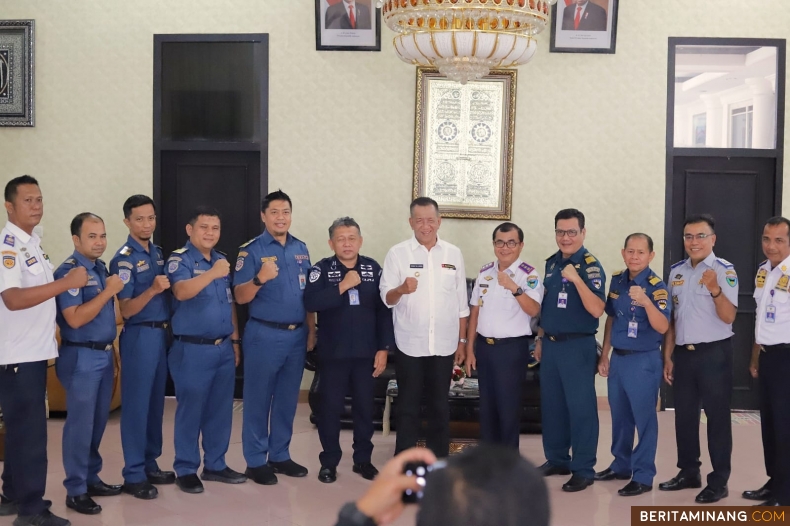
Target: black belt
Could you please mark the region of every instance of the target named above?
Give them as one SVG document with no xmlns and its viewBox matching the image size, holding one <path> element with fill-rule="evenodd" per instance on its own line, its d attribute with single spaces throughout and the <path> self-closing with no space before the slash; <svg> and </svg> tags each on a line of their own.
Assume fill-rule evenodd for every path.
<svg viewBox="0 0 790 526">
<path fill-rule="evenodd" d="M 639 354 L 651 352 L 656 352 L 659 350 L 657 349 L 650 351 L 638 351 L 621 349 L 613 348 L 613 352 L 619 356 L 623 356 L 635 354 Z"/>
<path fill-rule="evenodd" d="M 297 329 L 303 325 L 303 322 L 295 323 L 280 323 L 272 322 L 260 319 L 261 318 L 252 317 L 252 319 L 264 325 L 274 328 L 282 330 L 287 330 L 291 331 Z"/>
<path fill-rule="evenodd" d="M 722 343 L 730 340 L 732 337 L 712 342 L 706 342 L 694 344 L 685 344 L 679 346 L 682 348 L 691 351 L 700 350 L 704 350 L 711 347 L 717 346 Z"/>
<path fill-rule="evenodd" d="M 478 338 L 480 338 L 485 341 L 486 344 L 491 345 L 498 345 L 510 343 L 530 338 L 529 335 L 520 336 L 516 337 L 498 338 L 491 338 L 478 334 Z"/>
<path fill-rule="evenodd" d="M 790 350 L 790 344 L 779 344 L 775 345 L 764 345 L 762 346 L 765 351 L 768 352 L 776 351 L 785 350 L 785 351 Z"/>
<path fill-rule="evenodd" d="M 77 342 L 62 340 L 61 346 L 78 347 L 89 348 L 95 350 L 105 351 L 109 351 L 113 350 L 113 342 L 106 343 L 90 342 Z"/>
<path fill-rule="evenodd" d="M 141 326 L 145 327 L 162 329 L 166 329 L 171 325 L 167 320 L 162 322 L 142 322 L 129 324 L 127 325 L 134 326 Z"/>
<path fill-rule="evenodd" d="M 545 338 L 553 342 L 561 342 L 593 336 L 595 334 L 583 333 L 566 333 L 562 334 L 554 335 L 544 334 Z"/>
<path fill-rule="evenodd" d="M 229 336 L 214 339 L 210 338 L 205 338 L 190 336 L 181 336 L 177 335 L 173 337 L 179 341 L 192 344 L 203 345 L 209 345 L 218 346 L 224 342 Z"/>
<path fill-rule="evenodd" d="M 0 365 L 0 369 L 8 371 L 6 370 L 13 369 L 15 373 L 16 371 L 16 370 L 19 366 L 19 364 L 2 364 L 4 365 Z"/>
</svg>

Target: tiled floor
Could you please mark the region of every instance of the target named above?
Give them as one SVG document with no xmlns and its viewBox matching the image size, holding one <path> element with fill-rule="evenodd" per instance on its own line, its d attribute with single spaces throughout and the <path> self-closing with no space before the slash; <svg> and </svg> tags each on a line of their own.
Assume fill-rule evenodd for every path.
<svg viewBox="0 0 790 526">
<path fill-rule="evenodd" d="M 153 501 L 141 501 L 127 495 L 96 500 L 105 508 L 98 516 L 86 516 L 65 510 L 61 442 L 62 418 L 49 421 L 49 469 L 47 497 L 53 501 L 53 511 L 70 519 L 75 526 L 100 524 L 116 526 L 148 525 L 175 526 L 197 525 L 316 526 L 333 525 L 337 511 L 343 503 L 361 495 L 369 483 L 351 472 L 351 431 L 343 431 L 342 443 L 346 453 L 338 471 L 338 481 L 328 486 L 317 481 L 319 444 L 317 433 L 308 420 L 309 410 L 307 404 L 299 404 L 291 452 L 295 460 L 308 466 L 310 473 L 306 479 L 281 478 L 277 486 L 261 486 L 250 482 L 235 486 L 207 482 L 205 494 L 187 495 L 173 486 L 160 487 L 160 497 Z M 630 524 L 630 505 L 692 505 L 696 490 L 669 493 L 656 491 L 634 498 L 619 497 L 615 491 L 625 484 L 621 481 L 598 483 L 581 493 L 567 494 L 559 489 L 568 477 L 550 477 L 548 481 L 552 503 L 552 524 L 556 526 L 601 526 Z M 733 468 L 729 497 L 721 504 L 744 505 L 751 503 L 740 498 L 740 491 L 759 488 L 766 480 L 763 466 L 759 419 L 736 414 L 733 427 L 734 441 Z M 658 474 L 654 486 L 676 474 L 675 462 L 674 417 L 672 412 L 659 413 L 660 436 L 657 462 Z M 109 483 L 121 483 L 122 454 L 120 442 L 119 413 L 112 414 L 102 446 L 104 461 L 103 479 Z M 611 432 L 609 411 L 600 410 L 601 430 L 598 453 L 598 469 L 604 469 L 612 459 L 609 451 Z M 241 412 L 234 413 L 234 426 L 227 461 L 232 468 L 242 471 L 245 467 L 241 449 Z M 172 438 L 175 400 L 167 400 L 164 426 L 165 444 L 160 466 L 169 469 L 173 456 Z M 386 437 L 377 432 L 374 439 L 373 463 L 380 467 L 390 458 L 394 449 L 394 434 Z M 521 452 L 535 464 L 543 463 L 541 435 L 521 435 Z M 416 509 L 409 509 L 395 524 L 401 526 L 413 525 Z M 703 457 L 703 475 L 710 469 L 706 453 Z M 0 526 L 11 525 L 13 518 L 0 518 Z"/>
</svg>

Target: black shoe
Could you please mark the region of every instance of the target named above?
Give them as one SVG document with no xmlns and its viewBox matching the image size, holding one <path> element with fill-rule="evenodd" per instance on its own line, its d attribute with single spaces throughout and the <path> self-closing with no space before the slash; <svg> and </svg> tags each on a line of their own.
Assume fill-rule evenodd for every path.
<svg viewBox="0 0 790 526">
<path fill-rule="evenodd" d="M 682 472 L 675 477 L 668 481 L 659 484 L 659 490 L 666 491 L 676 491 L 689 488 L 701 488 L 701 479 L 699 474 L 692 476 L 683 475 Z"/>
<path fill-rule="evenodd" d="M 728 488 L 725 486 L 721 488 L 713 488 L 710 486 L 706 486 L 705 489 L 696 496 L 695 502 L 700 503 L 713 503 L 717 502 L 723 498 L 728 497 Z"/>
<path fill-rule="evenodd" d="M 771 500 L 773 497 L 771 490 L 769 487 L 769 483 L 767 483 L 758 490 L 747 490 L 742 493 L 742 497 L 749 500 L 764 501 Z"/>
<path fill-rule="evenodd" d="M 767 506 L 780 506 L 777 499 L 773 498 L 771 498 L 766 501 L 759 504 L 753 505 L 758 507 Z"/>
<path fill-rule="evenodd" d="M 147 479 L 151 484 L 160 485 L 166 485 L 175 483 L 176 479 L 175 473 L 171 471 L 166 471 L 158 470 L 154 472 L 146 472 Z"/>
<path fill-rule="evenodd" d="M 102 510 L 101 506 L 96 503 L 87 493 L 72 497 L 68 495 L 66 498 L 66 506 L 71 509 L 79 513 L 89 515 L 94 515 L 100 513 Z"/>
<path fill-rule="evenodd" d="M 122 492 L 133 495 L 136 498 L 144 500 L 149 500 L 157 498 L 158 494 L 158 490 L 147 480 L 139 483 L 125 483 L 122 487 Z"/>
<path fill-rule="evenodd" d="M 543 475 L 543 476 L 562 475 L 567 475 L 571 474 L 570 469 L 566 467 L 561 467 L 553 465 L 547 461 L 542 465 L 538 468 Z"/>
<path fill-rule="evenodd" d="M 607 468 L 606 470 L 595 473 L 594 478 L 595 481 L 601 481 L 622 480 L 629 480 L 632 476 L 629 474 L 622 474 L 614 472 L 611 468 Z"/>
<path fill-rule="evenodd" d="M 36 515 L 24 516 L 19 516 L 13 523 L 14 526 L 71 526 L 71 522 L 65 519 L 52 514 L 48 509 L 45 510 Z"/>
<path fill-rule="evenodd" d="M 176 478 L 176 484 L 180 489 L 186 493 L 195 494 L 202 493 L 204 490 L 203 484 L 201 482 L 196 473 L 182 476 Z"/>
<path fill-rule="evenodd" d="M 322 467 L 319 472 L 318 477 L 318 481 L 325 483 L 333 483 L 337 480 L 337 475 L 336 468 Z"/>
<path fill-rule="evenodd" d="M 623 496 L 636 496 L 648 492 L 652 490 L 652 486 L 646 485 L 633 480 L 624 487 L 618 490 L 618 495 Z"/>
<path fill-rule="evenodd" d="M 305 477 L 308 473 L 307 468 L 296 463 L 293 460 L 289 459 L 281 462 L 275 462 L 269 461 L 267 466 L 271 467 L 274 473 L 279 473 L 291 477 Z"/>
<path fill-rule="evenodd" d="M 570 480 L 562 486 L 562 490 L 568 492 L 576 492 L 581 491 L 594 484 L 594 479 L 588 479 L 576 474 L 573 474 Z"/>
<path fill-rule="evenodd" d="M 369 480 L 373 480 L 377 476 L 379 472 L 376 467 L 369 462 L 363 463 L 355 463 L 353 466 L 352 471 L 361 475 L 364 479 Z"/>
<path fill-rule="evenodd" d="M 18 514 L 18 508 L 17 504 L 9 499 L 7 499 L 4 495 L 0 495 L 0 516 L 7 516 L 14 515 Z"/>
<path fill-rule="evenodd" d="M 208 470 L 204 468 L 200 478 L 205 481 L 212 481 L 230 484 L 238 484 L 246 482 L 247 478 L 246 476 L 227 467 L 222 470 L 216 471 Z"/>
<path fill-rule="evenodd" d="M 245 471 L 245 476 L 254 482 L 263 485 L 272 485 L 277 484 L 278 480 L 273 469 L 267 465 L 263 465 L 258 467 L 252 468 L 248 467 Z"/>
<path fill-rule="evenodd" d="M 99 483 L 87 486 L 87 494 L 92 497 L 116 496 L 120 494 L 122 490 L 122 485 L 109 485 L 101 481 Z"/>
</svg>

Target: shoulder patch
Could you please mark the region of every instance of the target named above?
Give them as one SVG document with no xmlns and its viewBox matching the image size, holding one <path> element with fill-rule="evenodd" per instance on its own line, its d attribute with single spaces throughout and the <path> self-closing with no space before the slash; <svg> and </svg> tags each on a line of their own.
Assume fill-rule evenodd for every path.
<svg viewBox="0 0 790 526">
<path fill-rule="evenodd" d="M 619 270 L 612 273 L 613 278 L 614 276 L 618 276 L 623 274 L 624 270 Z"/>
<path fill-rule="evenodd" d="M 126 268 L 131 269 L 133 268 L 133 264 L 131 262 L 125 261 L 119 261 L 117 264 L 119 268 Z"/>
<path fill-rule="evenodd" d="M 652 292 L 652 296 L 655 301 L 666 300 L 668 299 L 668 294 L 667 290 L 663 289 L 659 289 Z"/>
<path fill-rule="evenodd" d="M 316 265 L 312 267 L 309 276 L 309 282 L 311 283 L 315 283 L 319 279 L 321 275 L 321 271 L 320 267 Z"/>
<path fill-rule="evenodd" d="M 655 276 L 650 277 L 648 281 L 650 285 L 654 285 L 652 286 L 658 285 L 662 281 L 660 277 L 653 275 Z"/>
<path fill-rule="evenodd" d="M 480 270 L 480 273 L 484 272 L 494 267 L 495 262 L 491 262 L 482 266 Z"/>
<path fill-rule="evenodd" d="M 174 254 L 181 254 L 186 252 L 187 250 L 186 246 L 173 251 Z"/>
<path fill-rule="evenodd" d="M 124 256 L 128 256 L 132 254 L 132 248 L 128 246 L 124 246 L 119 252 L 120 254 Z"/>
<path fill-rule="evenodd" d="M 9 234 L 4 237 L 3 245 L 4 244 L 13 247 L 15 246 L 15 237 Z"/>
<path fill-rule="evenodd" d="M 722 258 L 716 258 L 716 262 L 717 262 L 726 268 L 733 268 L 734 266 L 733 264 L 726 260 Z"/>
<path fill-rule="evenodd" d="M 682 265 L 687 261 L 684 259 L 670 266 L 672 267 L 669 267 L 673 269 L 675 268 Z"/>
<path fill-rule="evenodd" d="M 530 274 L 535 270 L 534 267 L 533 267 L 528 264 L 524 262 L 521 262 L 523 263 L 519 265 L 519 269 L 520 269 L 529 275 Z"/>
</svg>

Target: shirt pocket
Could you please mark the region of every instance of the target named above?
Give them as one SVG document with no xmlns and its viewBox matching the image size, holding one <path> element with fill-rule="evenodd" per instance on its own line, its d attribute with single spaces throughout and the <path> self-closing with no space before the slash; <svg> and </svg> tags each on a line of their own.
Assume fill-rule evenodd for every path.
<svg viewBox="0 0 790 526">
<path fill-rule="evenodd" d="M 451 290 L 455 289 L 456 285 L 456 280 L 457 270 L 453 268 L 442 267 L 440 271 L 441 281 L 442 287 L 446 290 Z"/>
<path fill-rule="evenodd" d="M 773 292 L 773 302 L 775 303 L 784 305 L 788 303 L 788 299 L 790 298 L 790 293 L 782 290 L 774 289 Z"/>
<path fill-rule="evenodd" d="M 40 281 L 40 276 L 44 271 L 41 261 L 37 261 L 33 265 L 29 266 L 22 260 L 23 271 L 22 272 L 22 286 L 27 287 L 43 284 Z"/>
</svg>

